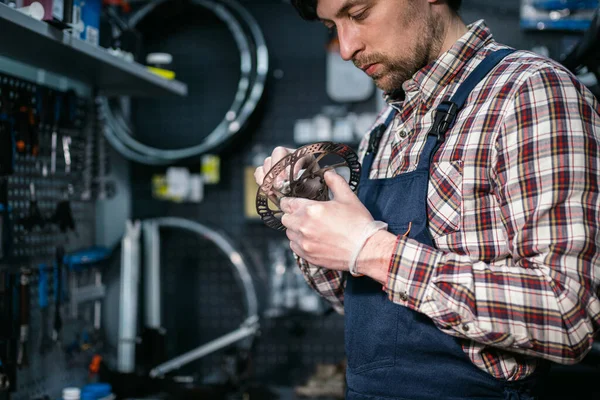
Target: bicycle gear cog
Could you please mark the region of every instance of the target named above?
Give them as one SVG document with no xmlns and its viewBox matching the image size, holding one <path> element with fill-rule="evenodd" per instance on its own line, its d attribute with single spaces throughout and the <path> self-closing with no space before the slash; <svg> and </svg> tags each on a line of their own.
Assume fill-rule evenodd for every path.
<svg viewBox="0 0 600 400">
<path fill-rule="evenodd" d="M 343 176 L 347 175 L 348 183 L 353 192 L 357 190 L 360 179 L 361 169 L 357 154 L 348 145 L 329 142 L 319 142 L 304 146 L 283 158 L 271 168 L 265 176 L 262 184 L 257 191 L 256 206 L 257 211 L 264 223 L 271 228 L 282 231 L 286 229 L 281 222 L 281 217 L 283 213 L 280 208 L 280 199 L 287 197 L 299 197 L 319 201 L 330 200 L 329 191 L 324 179 L 325 172 L 332 169 L 346 168 L 349 174 L 339 173 Z"/>
</svg>

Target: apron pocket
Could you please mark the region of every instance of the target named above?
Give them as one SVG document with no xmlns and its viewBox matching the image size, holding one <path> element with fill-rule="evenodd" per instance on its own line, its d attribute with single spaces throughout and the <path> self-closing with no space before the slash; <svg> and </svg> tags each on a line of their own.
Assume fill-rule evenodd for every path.
<svg viewBox="0 0 600 400">
<path fill-rule="evenodd" d="M 347 284 L 346 291 L 349 295 L 345 297 L 345 307 L 348 311 L 345 315 L 345 339 L 346 354 L 348 358 L 348 368 L 354 373 L 358 373 L 372 369 L 393 366 L 394 360 L 399 310 L 402 306 L 396 305 L 389 300 L 381 285 L 369 278 L 365 277 L 355 278 L 349 276 Z"/>
</svg>

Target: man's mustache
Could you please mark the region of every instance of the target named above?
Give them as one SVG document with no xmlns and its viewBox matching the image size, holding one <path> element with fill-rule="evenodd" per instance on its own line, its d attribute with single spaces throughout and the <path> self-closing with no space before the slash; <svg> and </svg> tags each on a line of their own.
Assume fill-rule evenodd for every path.
<svg viewBox="0 0 600 400">
<path fill-rule="evenodd" d="M 381 56 L 369 55 L 371 56 L 360 57 L 362 58 L 356 58 L 352 60 L 355 66 L 360 69 L 363 69 L 368 66 L 372 64 L 380 63 L 381 64 L 385 63 L 385 58 Z"/>
</svg>

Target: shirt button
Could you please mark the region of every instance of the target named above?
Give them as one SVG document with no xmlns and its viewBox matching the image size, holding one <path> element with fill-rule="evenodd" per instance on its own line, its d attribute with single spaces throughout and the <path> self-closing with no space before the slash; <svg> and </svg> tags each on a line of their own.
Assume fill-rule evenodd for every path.
<svg viewBox="0 0 600 400">
<path fill-rule="evenodd" d="M 399 136 L 402 138 L 406 138 L 407 134 L 408 133 L 404 130 L 402 130 L 399 132 Z"/>
<path fill-rule="evenodd" d="M 399 296 L 402 301 L 406 301 L 408 300 L 408 296 L 406 292 L 404 292 L 400 293 L 400 296 Z"/>
<path fill-rule="evenodd" d="M 463 327 L 462 327 L 465 332 L 468 331 L 469 331 L 469 326 L 466 324 L 464 324 Z"/>
</svg>

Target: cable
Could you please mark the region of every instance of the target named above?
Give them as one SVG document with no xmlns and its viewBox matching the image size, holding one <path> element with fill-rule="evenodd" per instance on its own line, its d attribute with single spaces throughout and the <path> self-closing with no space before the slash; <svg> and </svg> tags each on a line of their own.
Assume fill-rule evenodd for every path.
<svg viewBox="0 0 600 400">
<path fill-rule="evenodd" d="M 230 107 L 219 124 L 200 144 L 185 148 L 172 150 L 160 149 L 141 143 L 132 136 L 133 130 L 130 123 L 124 116 L 117 99 L 97 98 L 101 118 L 105 125 L 103 132 L 109 143 L 120 153 L 128 159 L 145 164 L 162 165 L 199 156 L 223 144 L 244 127 L 248 119 L 255 110 L 263 94 L 269 67 L 268 52 L 263 35 L 257 23 L 247 10 L 233 0 L 190 0 L 190 3 L 207 8 L 227 25 L 234 38 L 240 53 L 240 68 L 241 74 L 236 94 Z M 132 16 L 129 24 L 132 29 L 158 6 L 172 0 L 159 0 L 148 4 Z"/>
<path fill-rule="evenodd" d="M 226 235 L 198 222 L 182 218 L 174 217 L 160 217 L 155 219 L 145 220 L 144 223 L 151 223 L 160 228 L 174 228 L 192 232 L 213 243 L 227 256 L 234 268 L 235 274 L 234 274 L 244 293 L 244 301 L 246 308 L 246 320 L 258 320 L 259 316 L 257 295 L 249 269 L 245 260 L 241 253 L 235 249 L 232 241 Z"/>
</svg>

